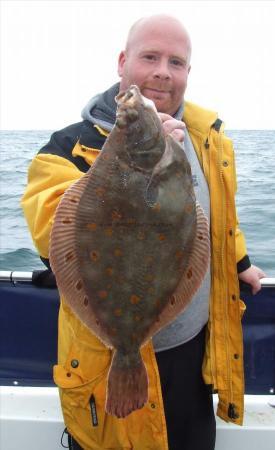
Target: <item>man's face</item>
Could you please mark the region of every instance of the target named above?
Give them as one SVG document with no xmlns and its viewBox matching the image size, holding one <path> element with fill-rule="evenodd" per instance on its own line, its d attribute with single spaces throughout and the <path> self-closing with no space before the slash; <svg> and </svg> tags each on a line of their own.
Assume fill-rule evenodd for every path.
<svg viewBox="0 0 275 450">
<path fill-rule="evenodd" d="M 190 68 L 189 62 L 190 58 L 190 50 L 188 38 L 182 30 L 172 24 L 159 24 L 153 27 L 145 26 L 135 34 L 129 44 L 127 51 L 122 51 L 119 57 L 118 68 L 119 77 L 121 77 L 120 90 L 125 90 L 132 84 L 136 84 L 140 89 L 142 94 L 146 97 L 154 101 L 158 111 L 172 115 L 177 111 L 182 101 L 187 84 L 187 80 Z"/>
</svg>

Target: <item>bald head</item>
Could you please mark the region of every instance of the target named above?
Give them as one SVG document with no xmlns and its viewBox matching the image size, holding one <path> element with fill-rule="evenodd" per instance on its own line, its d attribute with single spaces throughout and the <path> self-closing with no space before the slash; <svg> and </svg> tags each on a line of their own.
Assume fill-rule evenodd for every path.
<svg viewBox="0 0 275 450">
<path fill-rule="evenodd" d="M 187 85 L 187 80 L 190 69 L 191 45 L 190 39 L 186 30 L 180 21 L 173 17 L 165 15 L 156 15 L 149 17 L 140 19 L 130 29 L 127 40 L 125 49 L 119 54 L 118 69 L 118 73 L 121 78 L 120 87 L 120 91 L 125 90 L 132 84 L 137 85 L 144 96 L 154 101 L 156 107 L 158 111 L 172 115 L 178 110 L 183 100 L 183 96 Z"/>
<path fill-rule="evenodd" d="M 125 48 L 126 52 L 129 52 L 133 46 L 135 46 L 142 35 L 148 30 L 153 31 L 160 27 L 163 31 L 165 33 L 172 28 L 182 35 L 186 42 L 188 49 L 188 61 L 190 64 L 191 54 L 191 40 L 189 35 L 186 29 L 182 23 L 177 19 L 175 17 L 163 14 L 158 14 L 160 15 L 155 15 L 141 18 L 135 22 L 129 30 Z"/>
</svg>

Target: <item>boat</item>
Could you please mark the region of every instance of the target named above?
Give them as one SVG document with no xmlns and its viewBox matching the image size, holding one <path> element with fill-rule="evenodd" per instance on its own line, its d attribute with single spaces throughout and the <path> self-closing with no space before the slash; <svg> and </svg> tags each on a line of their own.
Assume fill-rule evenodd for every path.
<svg viewBox="0 0 275 450">
<path fill-rule="evenodd" d="M 57 322 L 59 306 L 59 297 L 53 277 L 49 270 L 41 270 L 32 272 L 0 271 L 0 450 L 59 450 L 68 446 L 65 427 L 59 403 L 58 391 L 52 379 L 52 367 L 57 361 Z M 242 427 L 227 423 L 217 418 L 217 438 L 215 450 L 274 450 L 275 446 L 275 278 L 265 278 L 261 280 L 262 290 L 253 297 L 247 286 L 241 284 L 241 297 L 248 307 L 243 318 L 245 376 L 246 383 L 244 424 Z M 216 407 L 217 399 L 214 394 L 214 402 Z"/>
</svg>

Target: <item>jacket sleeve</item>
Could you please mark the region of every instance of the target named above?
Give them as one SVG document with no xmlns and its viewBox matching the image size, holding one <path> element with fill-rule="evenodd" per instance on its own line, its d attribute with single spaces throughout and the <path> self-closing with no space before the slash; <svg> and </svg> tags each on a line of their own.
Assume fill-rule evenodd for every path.
<svg viewBox="0 0 275 450">
<path fill-rule="evenodd" d="M 245 270 L 249 268 L 251 265 L 249 257 L 247 253 L 247 249 L 245 237 L 239 225 L 239 220 L 237 215 L 236 221 L 235 242 L 236 254 L 237 272 L 240 273 Z M 237 188 L 237 183 L 236 168 L 234 164 L 235 174 L 235 194 L 236 196 Z"/>
<path fill-rule="evenodd" d="M 67 188 L 84 174 L 70 161 L 62 157 L 52 154 L 42 154 L 37 155 L 33 160 L 29 168 L 28 177 L 28 184 L 25 192 L 22 198 L 21 203 L 27 223 L 35 245 L 40 256 L 44 258 L 48 258 L 50 233 L 56 208 L 63 194 Z"/>
<path fill-rule="evenodd" d="M 242 231 L 239 227 L 239 223 L 237 223 L 236 234 L 236 256 L 237 268 L 237 272 L 240 273 L 247 269 L 251 266 L 251 263 L 249 257 L 247 253 L 246 244 L 244 235 Z"/>
<path fill-rule="evenodd" d="M 251 265 L 247 251 L 246 242 L 244 234 L 241 229 L 239 225 L 239 221 L 237 213 L 236 214 L 235 240 L 235 249 L 237 268 L 237 272 L 239 273 L 249 268 Z M 223 133 L 224 143 L 229 152 L 229 155 L 233 155 L 233 187 L 234 191 L 233 194 L 235 198 L 237 191 L 237 178 L 235 160 L 233 143 L 231 139 L 229 138 Z"/>
<path fill-rule="evenodd" d="M 249 257 L 247 254 L 247 251 L 245 238 L 243 233 L 239 227 L 239 223 L 237 221 L 237 226 L 235 235 L 236 243 L 236 252 L 237 272 L 239 273 L 249 268 L 251 265 Z"/>
</svg>

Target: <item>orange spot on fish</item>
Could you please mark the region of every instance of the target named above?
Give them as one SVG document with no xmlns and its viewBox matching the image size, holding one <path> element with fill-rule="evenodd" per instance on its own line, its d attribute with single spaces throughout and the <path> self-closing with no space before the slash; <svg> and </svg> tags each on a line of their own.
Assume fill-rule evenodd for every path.
<svg viewBox="0 0 275 450">
<path fill-rule="evenodd" d="M 64 224 L 68 224 L 72 223 L 72 219 L 71 219 L 67 217 L 66 216 L 63 220 L 62 218 L 62 223 Z"/>
<path fill-rule="evenodd" d="M 108 160 L 110 158 L 109 154 L 105 152 L 101 157 L 102 158 L 105 160 Z"/>
<path fill-rule="evenodd" d="M 74 259 L 74 255 L 75 256 L 73 251 L 68 252 L 65 256 L 65 260 L 66 262 L 70 261 Z"/>
<path fill-rule="evenodd" d="M 120 308 L 118 308 L 114 310 L 114 314 L 117 318 L 118 317 L 122 316 L 122 309 Z"/>
<path fill-rule="evenodd" d="M 162 234 L 158 234 L 160 235 L 158 236 L 160 241 L 164 241 L 166 238 L 166 236 L 165 235 L 161 233 Z"/>
<path fill-rule="evenodd" d="M 139 296 L 135 295 L 131 295 L 130 300 L 131 303 L 134 304 L 134 305 L 139 303 L 141 299 Z"/>
<path fill-rule="evenodd" d="M 175 197 L 176 193 L 175 191 L 170 191 L 169 194 L 170 197 L 173 198 Z"/>
<path fill-rule="evenodd" d="M 139 240 L 144 240 L 145 238 L 145 233 L 143 231 L 139 231 L 137 237 Z"/>
<path fill-rule="evenodd" d="M 114 210 L 112 213 L 111 218 L 112 216 L 112 220 L 120 220 L 122 218 L 122 214 L 120 213 L 118 212 L 120 211 Z"/>
<path fill-rule="evenodd" d="M 203 235 L 199 234 L 201 235 L 198 235 L 198 239 L 201 240 L 202 240 L 204 239 Z"/>
<path fill-rule="evenodd" d="M 118 248 L 114 250 L 114 255 L 118 257 L 121 256 L 122 256 L 122 252 L 121 249 Z"/>
<path fill-rule="evenodd" d="M 104 188 L 100 187 L 98 187 L 95 191 L 95 192 L 98 197 L 102 197 L 105 193 L 106 190 Z"/>
<path fill-rule="evenodd" d="M 188 272 L 187 270 L 187 278 L 190 279 L 191 279 L 193 275 L 192 270 L 192 268 L 189 268 Z"/>
<path fill-rule="evenodd" d="M 141 320 L 142 318 L 143 317 L 139 315 L 135 315 L 134 317 L 136 322 L 137 320 L 137 322 Z"/>
<path fill-rule="evenodd" d="M 184 254 L 185 253 L 181 250 L 180 250 L 176 252 L 176 256 L 175 254 L 177 260 L 182 258 Z"/>
<path fill-rule="evenodd" d="M 127 221 L 127 223 L 131 225 L 131 224 L 135 224 L 136 222 L 137 221 L 133 218 L 128 218 Z"/>
<path fill-rule="evenodd" d="M 108 236 L 112 236 L 113 232 L 113 229 L 112 228 L 108 228 L 104 230 L 105 234 Z"/>
<path fill-rule="evenodd" d="M 95 262 L 99 259 L 99 252 L 95 251 L 91 251 L 90 254 L 90 259 Z"/>
<path fill-rule="evenodd" d="M 156 308 L 160 308 L 161 307 L 161 303 L 160 299 L 156 299 L 158 300 L 155 300 L 155 306 Z"/>
<path fill-rule="evenodd" d="M 104 299 L 108 296 L 108 292 L 105 290 L 102 290 L 98 291 L 98 296 L 100 299 Z"/>
<path fill-rule="evenodd" d="M 106 270 L 107 275 L 112 276 L 113 274 L 113 268 L 112 267 L 108 267 Z"/>
<path fill-rule="evenodd" d="M 89 223 L 91 224 L 87 224 L 86 227 L 88 230 L 95 231 L 97 227 L 97 224 L 95 223 Z"/>
<path fill-rule="evenodd" d="M 159 212 L 161 208 L 160 203 L 157 202 L 152 208 L 154 210 L 152 211 Z"/>
<path fill-rule="evenodd" d="M 184 212 L 189 214 L 192 213 L 193 209 L 193 205 L 194 204 L 190 203 L 186 205 L 184 209 Z"/>
<path fill-rule="evenodd" d="M 75 286 L 77 290 L 81 290 L 83 286 L 83 284 L 82 280 L 78 280 Z"/>
</svg>

